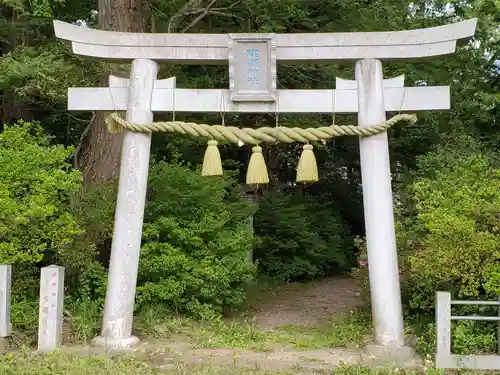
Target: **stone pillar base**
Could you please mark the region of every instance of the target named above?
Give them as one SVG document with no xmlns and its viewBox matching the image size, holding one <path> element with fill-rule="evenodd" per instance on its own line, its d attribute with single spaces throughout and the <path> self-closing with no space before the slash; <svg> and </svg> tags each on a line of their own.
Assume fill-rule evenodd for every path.
<svg viewBox="0 0 500 375">
<path fill-rule="evenodd" d="M 365 346 L 364 360 L 367 362 L 371 362 L 383 364 L 392 364 L 398 367 L 407 368 L 415 367 L 423 364 L 423 361 L 413 348 L 409 346 L 393 347 L 374 344 L 370 344 Z"/>
<path fill-rule="evenodd" d="M 98 336 L 91 340 L 91 346 L 96 347 L 110 349 L 132 349 L 140 345 L 140 339 L 135 336 L 131 336 L 122 338 L 113 338 Z"/>
</svg>

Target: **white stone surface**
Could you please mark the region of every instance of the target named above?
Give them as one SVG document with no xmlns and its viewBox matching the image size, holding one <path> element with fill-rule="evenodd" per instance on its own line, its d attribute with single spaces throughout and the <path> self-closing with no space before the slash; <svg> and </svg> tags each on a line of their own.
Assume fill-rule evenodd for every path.
<svg viewBox="0 0 500 375">
<path fill-rule="evenodd" d="M 12 268 L 11 265 L 0 265 L 0 338 L 4 338 L 10 336 L 11 332 L 11 322 L 10 318 L 11 304 L 11 272 Z"/>
<path fill-rule="evenodd" d="M 64 277 L 65 271 L 63 267 L 52 265 L 41 269 L 40 296 L 39 318 L 38 339 L 38 350 L 43 351 L 51 351 L 59 347 L 61 343 L 62 337 L 63 310 L 64 306 Z"/>
<path fill-rule="evenodd" d="M 104 314 L 101 335 L 93 339 L 93 345 L 115 348 L 126 348 L 135 346 L 139 343 L 139 339 L 131 335 L 136 288 L 142 233 L 149 165 L 151 141 L 151 134 L 126 132 L 123 143 L 120 172 L 118 195 L 115 214 L 114 229 Z M 141 124 L 151 123 L 153 119 L 153 114 L 151 110 L 152 92 L 158 69 L 157 63 L 151 60 L 142 59 L 132 61 L 131 76 L 130 80 L 111 77 L 110 84 L 124 85 L 129 84 L 129 92 L 126 119 L 130 122 Z M 167 80 L 174 88 L 175 80 Z"/>
<path fill-rule="evenodd" d="M 358 113 L 358 94 L 355 86 L 349 83 L 347 89 L 337 87 L 337 90 L 278 90 L 276 103 L 240 103 L 231 101 L 229 90 L 201 89 L 172 89 L 160 88 L 156 82 L 152 100 L 152 112 L 173 112 L 175 103 L 175 112 L 184 112 L 195 113 L 212 112 L 219 113 L 222 108 L 229 113 L 273 113 L 277 111 L 282 113 Z M 400 111 L 443 110 L 450 108 L 450 88 L 446 86 L 424 87 L 398 87 L 388 86 L 383 90 L 385 111 Z M 104 110 L 109 111 L 126 109 L 128 100 L 128 89 L 124 87 L 112 87 L 108 88 L 70 88 L 68 92 L 68 110 Z"/>
<path fill-rule="evenodd" d="M 478 19 L 470 19 L 462 22 L 431 28 L 401 31 L 381 32 L 290 34 L 275 34 L 277 61 L 291 63 L 311 60 L 320 61 L 352 60 L 365 58 L 398 59 L 438 56 L 454 52 L 457 40 L 473 37 Z M 75 54 L 102 58 L 127 60 L 141 58 L 191 64 L 223 63 L 229 60 L 228 48 L 230 36 L 226 34 L 157 34 L 113 32 L 86 28 L 54 20 L 55 35 L 59 38 L 72 41 L 73 50 Z"/>
<path fill-rule="evenodd" d="M 360 155 L 366 235 L 368 256 L 371 303 L 376 343 L 384 346 L 395 347 L 401 347 L 405 346 L 403 320 L 394 221 L 388 141 L 387 131 L 373 136 L 360 138 Z M 358 89 L 358 100 L 359 104 L 358 119 L 359 126 L 364 127 L 377 124 L 386 120 L 383 90 L 383 73 L 381 61 L 374 59 L 365 59 L 357 62 L 355 72 Z"/>
<path fill-rule="evenodd" d="M 129 92 L 130 79 L 116 76 L 110 74 L 108 78 L 109 82 L 109 86 L 114 89 L 117 88 L 126 88 L 126 93 L 127 91 L 126 97 L 127 101 L 126 102 L 126 107 L 128 104 L 128 95 L 129 97 L 128 90 Z M 154 80 L 154 86 L 153 84 L 154 89 L 169 89 L 171 92 L 175 88 L 176 82 L 176 77 L 172 77 L 167 79 Z"/>
<path fill-rule="evenodd" d="M 400 88 L 404 87 L 405 76 L 404 74 L 399 76 L 383 80 L 384 94 L 387 88 Z M 356 90 L 357 94 L 357 80 L 349 80 L 336 77 L 336 88 L 346 90 Z M 386 94 L 384 97 L 384 103 L 386 100 Z M 356 97 L 356 103 L 357 101 L 357 95 Z M 449 86 L 448 89 L 449 91 Z"/>
<path fill-rule="evenodd" d="M 436 366 L 439 368 L 443 367 L 443 359 L 447 359 L 451 354 L 451 312 L 451 293 L 447 292 L 438 292 L 436 294 Z"/>
</svg>

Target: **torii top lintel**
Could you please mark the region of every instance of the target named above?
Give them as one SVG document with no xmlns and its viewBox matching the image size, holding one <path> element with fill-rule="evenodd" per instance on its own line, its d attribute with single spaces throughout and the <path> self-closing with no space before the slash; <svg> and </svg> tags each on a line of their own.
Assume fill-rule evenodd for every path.
<svg viewBox="0 0 500 375">
<path fill-rule="evenodd" d="M 304 34 L 171 34 L 114 32 L 87 28 L 59 21 L 54 21 L 55 35 L 59 38 L 71 41 L 74 54 L 106 59 L 127 60 L 142 58 L 173 62 L 180 64 L 226 64 L 229 58 L 229 44 L 234 36 L 254 38 L 258 37 L 271 38 L 276 47 L 276 60 L 280 62 L 294 63 L 304 61 L 333 61 L 372 58 L 387 60 L 431 57 L 454 53 L 458 40 L 471 38 L 475 32 L 477 22 L 476 18 L 452 24 L 422 29 L 387 32 L 318 33 Z"/>
</svg>

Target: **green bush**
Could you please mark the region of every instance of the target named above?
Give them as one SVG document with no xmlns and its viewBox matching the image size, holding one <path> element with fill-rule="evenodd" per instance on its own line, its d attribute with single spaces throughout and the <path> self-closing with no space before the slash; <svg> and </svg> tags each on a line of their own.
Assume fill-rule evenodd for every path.
<svg viewBox="0 0 500 375">
<path fill-rule="evenodd" d="M 107 284 L 107 269 L 99 262 L 95 261 L 89 263 L 85 270 L 82 271 L 79 275 L 78 285 L 73 296 L 75 299 L 85 301 L 97 301 L 103 307 Z"/>
<path fill-rule="evenodd" d="M 226 309 L 238 307 L 245 301 L 244 285 L 253 278 L 254 268 L 247 260 L 247 254 L 251 247 L 252 240 L 247 218 L 253 208 L 232 195 L 233 188 L 232 181 L 222 178 L 206 178 L 184 166 L 160 162 L 151 169 L 149 187 L 149 197 L 146 209 L 137 294 L 137 308 L 145 307 L 150 304 L 162 303 L 177 311 L 183 311 L 204 318 L 210 318 Z"/>
<path fill-rule="evenodd" d="M 72 206 L 74 197 L 81 185 L 81 174 L 71 168 L 67 161 L 72 152 L 72 148 L 52 144 L 52 139 L 45 134 L 39 124 L 21 121 L 12 125 L 5 125 L 0 135 L 0 233 L 0 264 L 13 264 L 12 320 L 14 331 L 13 340 L 28 341 L 36 336 L 39 281 L 39 267 L 51 263 L 62 265 L 69 269 L 74 264 L 83 265 L 84 261 L 78 261 L 82 256 L 80 241 L 85 232 L 82 225 Z"/>
<path fill-rule="evenodd" d="M 400 227 L 398 235 L 400 247 L 407 256 L 405 291 L 411 308 L 432 311 L 436 290 L 450 291 L 457 298 L 477 296 L 482 294 L 495 299 L 500 286 L 498 274 L 498 263 L 500 259 L 500 230 L 498 213 L 500 212 L 500 170 L 498 166 L 498 155 L 490 154 L 482 150 L 476 142 L 469 138 L 462 138 L 456 142 L 445 145 L 419 159 L 417 175 L 408 190 L 415 211 Z"/>
<path fill-rule="evenodd" d="M 80 235 L 78 239 L 68 251 L 60 260 L 67 270 L 66 284 L 71 293 L 71 297 L 79 301 L 96 301 L 101 307 L 104 303 L 107 281 L 107 273 L 106 265 L 109 254 L 113 231 L 114 217 L 117 193 L 117 180 L 87 188 L 79 194 L 73 206 L 73 213 L 77 216 L 81 226 L 85 228 L 85 232 Z"/>
<path fill-rule="evenodd" d="M 143 245 L 141 251 L 136 306 L 137 310 L 145 310 L 152 304 L 166 306 L 171 310 L 190 313 L 199 317 L 210 317 L 224 310 L 241 305 L 245 297 L 243 286 L 253 277 L 254 267 L 246 262 L 246 257 L 252 243 L 251 235 L 246 224 L 252 209 L 249 205 L 232 196 L 232 181 L 225 179 L 211 179 L 200 176 L 199 173 L 181 165 L 162 162 L 152 167 L 150 174 L 143 232 Z M 99 244 L 111 238 L 114 207 L 116 200 L 116 186 L 109 184 L 87 192 L 79 201 L 75 210 L 86 229 L 86 234 L 81 240 L 83 244 Z M 91 262 L 79 272 L 78 286 L 72 296 L 72 302 L 97 301 L 101 307 L 104 302 L 107 279 L 107 269 L 99 262 Z M 106 202 L 98 203 L 103 197 Z"/>
<path fill-rule="evenodd" d="M 483 287 L 487 293 L 493 296 L 500 296 L 500 260 L 499 258 L 496 263 L 491 264 L 486 267 L 485 272 L 485 281 Z M 497 256 L 500 258 L 500 254 Z M 500 253 L 500 248 L 499 251 Z"/>
<path fill-rule="evenodd" d="M 39 263 L 47 252 L 57 254 L 68 248 L 82 231 L 76 219 L 69 211 L 70 200 L 80 186 L 81 176 L 79 172 L 71 169 L 65 160 L 71 155 L 72 149 L 50 144 L 50 138 L 44 135 L 40 126 L 35 123 L 20 122 L 14 125 L 6 125 L 0 136 L 0 204 L 0 264 Z"/>
<path fill-rule="evenodd" d="M 349 266 L 349 253 L 353 253 L 352 246 L 344 237 L 345 229 L 340 217 L 307 201 L 304 197 L 294 196 L 277 192 L 264 194 L 259 203 L 259 210 L 255 216 L 254 225 L 255 233 L 260 238 L 254 253 L 257 259 L 260 272 L 278 280 L 286 281 L 317 278 L 338 270 L 347 270 Z"/>
<path fill-rule="evenodd" d="M 357 236 L 354 240 L 354 244 L 358 251 L 358 260 L 356 266 L 351 268 L 351 276 L 355 279 L 357 286 L 357 295 L 361 297 L 366 303 L 370 303 L 369 276 L 368 264 L 367 245 L 366 241 L 364 238 Z"/>
</svg>

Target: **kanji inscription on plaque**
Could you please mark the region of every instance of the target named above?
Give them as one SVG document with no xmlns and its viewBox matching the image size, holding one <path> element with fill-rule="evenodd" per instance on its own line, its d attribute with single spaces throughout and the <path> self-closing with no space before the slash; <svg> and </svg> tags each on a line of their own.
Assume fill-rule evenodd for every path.
<svg viewBox="0 0 500 375">
<path fill-rule="evenodd" d="M 230 35 L 229 54 L 230 99 L 233 101 L 244 102 L 271 102 L 276 100 L 276 45 L 274 41 L 274 34 L 236 34 Z"/>
</svg>

